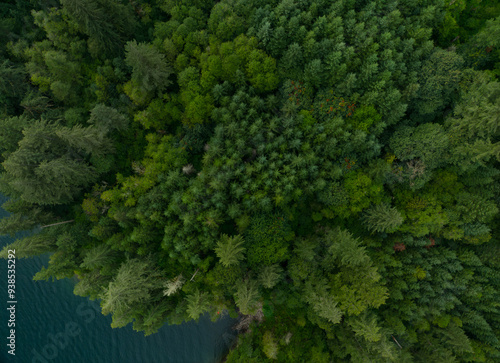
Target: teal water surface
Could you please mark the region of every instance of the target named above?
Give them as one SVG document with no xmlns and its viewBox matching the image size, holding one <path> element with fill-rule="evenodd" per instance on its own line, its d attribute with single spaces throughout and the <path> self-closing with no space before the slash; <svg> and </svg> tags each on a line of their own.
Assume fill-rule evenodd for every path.
<svg viewBox="0 0 500 363">
<path fill-rule="evenodd" d="M 98 302 L 74 295 L 72 291 L 75 281 L 65 280 L 50 282 L 32 280 L 33 275 L 48 264 L 48 255 L 29 259 L 16 260 L 15 349 L 15 356 L 8 353 L 9 319 L 7 288 L 7 261 L 0 258 L 0 303 L 2 307 L 0 315 L 0 329 L 2 340 L 0 352 L 0 362 L 40 363 L 208 363 L 219 362 L 236 336 L 231 328 L 236 321 L 226 316 L 213 323 L 206 315 L 197 322 L 188 322 L 181 325 L 163 326 L 158 333 L 147 337 L 131 328 L 131 324 L 124 328 L 114 329 L 110 328 L 111 316 L 102 316 Z M 13 238 L 6 236 L 0 236 L 0 248 L 11 242 Z M 0 208 L 0 219 L 8 214 Z M 7 199 L 0 195 L 0 206 Z"/>
</svg>

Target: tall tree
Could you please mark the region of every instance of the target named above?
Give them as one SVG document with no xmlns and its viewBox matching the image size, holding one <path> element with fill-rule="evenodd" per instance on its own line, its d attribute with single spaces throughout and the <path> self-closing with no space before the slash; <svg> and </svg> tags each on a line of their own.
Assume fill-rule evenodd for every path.
<svg viewBox="0 0 500 363">
<path fill-rule="evenodd" d="M 0 258 L 6 259 L 8 255 L 8 250 L 15 250 L 15 254 L 16 258 L 24 258 L 31 257 L 53 251 L 57 248 L 56 241 L 56 237 L 50 234 L 46 233 L 39 233 L 19 239 L 4 247 L 0 252 Z"/>
<path fill-rule="evenodd" d="M 238 283 L 236 287 L 237 291 L 234 295 L 236 306 L 240 309 L 241 313 L 247 315 L 255 313 L 258 307 L 258 301 L 260 297 L 257 286 L 256 282 L 251 280 L 246 279 L 240 283 Z"/>
<path fill-rule="evenodd" d="M 104 54 L 109 55 L 117 54 L 122 46 L 124 38 L 132 33 L 135 23 L 130 6 L 123 5 L 114 0 L 109 1 L 91 0 L 60 0 L 64 10 L 76 23 L 82 32 L 89 36 L 89 50 L 94 57 L 100 57 Z"/>
<path fill-rule="evenodd" d="M 162 92 L 171 82 L 169 78 L 172 72 L 172 68 L 168 64 L 164 54 L 161 53 L 152 45 L 144 43 L 138 43 L 134 40 L 127 43 L 125 47 L 126 56 L 125 61 L 132 69 L 132 78 L 128 86 L 132 91 L 136 87 L 138 92 L 145 95 L 145 97 L 150 97 L 157 91 Z"/>
<path fill-rule="evenodd" d="M 219 258 L 221 263 L 226 267 L 235 264 L 239 263 L 244 257 L 243 253 L 247 248 L 243 247 L 244 241 L 243 237 L 240 235 L 230 236 L 223 234 L 220 239 L 217 243 L 217 247 L 215 249 L 216 254 Z"/>
<path fill-rule="evenodd" d="M 196 320 L 203 314 L 208 311 L 210 306 L 210 302 L 208 299 L 208 293 L 201 293 L 197 288 L 194 293 L 191 294 L 186 297 L 187 305 L 187 313 L 190 318 Z"/>
<path fill-rule="evenodd" d="M 19 148 L 6 159 L 3 164 L 5 170 L 4 179 L 25 201 L 42 205 L 67 203 L 73 199 L 81 189 L 95 181 L 98 175 L 93 166 L 85 159 L 89 154 L 98 156 L 109 153 L 111 144 L 96 128 L 76 126 L 70 129 L 43 121 L 39 121 L 32 124 L 23 131 L 24 137 L 19 143 Z"/>
<path fill-rule="evenodd" d="M 109 284 L 101 296 L 101 303 L 102 311 L 104 315 L 111 313 L 113 318 L 113 327 L 120 327 L 125 325 L 132 321 L 133 317 L 131 313 L 141 305 L 148 302 L 155 292 L 162 287 L 163 281 L 159 272 L 151 259 L 130 259 L 122 264 L 113 280 Z"/>
<path fill-rule="evenodd" d="M 266 266 L 261 269 L 259 276 L 259 280 L 262 285 L 264 287 L 269 289 L 274 287 L 279 281 L 281 277 L 281 274 L 282 270 L 278 264 L 267 266 Z"/>
<path fill-rule="evenodd" d="M 395 207 L 391 207 L 389 204 L 383 203 L 372 207 L 365 213 L 364 219 L 368 229 L 372 231 L 379 232 L 385 232 L 390 233 L 395 231 L 403 222 L 403 217 L 399 211 Z"/>
</svg>

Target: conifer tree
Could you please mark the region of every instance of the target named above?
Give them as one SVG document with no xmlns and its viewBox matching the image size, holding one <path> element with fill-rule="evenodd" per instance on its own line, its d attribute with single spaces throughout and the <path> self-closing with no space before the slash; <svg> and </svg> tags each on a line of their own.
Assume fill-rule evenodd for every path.
<svg viewBox="0 0 500 363">
<path fill-rule="evenodd" d="M 236 306 L 238 307 L 242 314 L 248 315 L 250 314 L 254 314 L 258 306 L 257 304 L 260 297 L 258 292 L 257 285 L 254 281 L 247 279 L 237 284 L 236 288 L 237 290 L 235 294 L 234 294 Z"/>
<path fill-rule="evenodd" d="M 112 265 L 116 265 L 119 257 L 119 254 L 111 249 L 108 245 L 104 244 L 100 244 L 87 251 L 80 266 L 91 271 L 95 269 L 100 269 Z"/>
<path fill-rule="evenodd" d="M 281 277 L 281 274 L 282 270 L 278 264 L 274 264 L 276 265 L 267 266 L 263 267 L 259 275 L 259 280 L 262 285 L 263 286 L 268 289 L 273 288 L 279 281 Z"/>
<path fill-rule="evenodd" d="M 377 318 L 373 315 L 369 315 L 367 312 L 361 315 L 356 317 L 351 317 L 348 322 L 357 336 L 360 336 L 370 342 L 377 342 L 381 340 L 382 336 L 380 331 L 380 327 L 377 323 Z"/>
<path fill-rule="evenodd" d="M 230 236 L 223 234 L 220 239 L 217 243 L 217 247 L 215 249 L 216 254 L 219 258 L 221 263 L 226 267 L 240 262 L 244 258 L 243 254 L 246 249 L 243 247 L 244 241 L 243 237 L 240 235 Z"/>
<path fill-rule="evenodd" d="M 155 266 L 151 259 L 135 259 L 131 259 L 123 263 L 118 270 L 117 274 L 101 294 L 101 303 L 102 311 L 104 315 L 112 313 L 114 326 L 118 327 L 131 321 L 131 317 L 130 313 L 133 308 L 145 303 L 149 300 L 156 289 L 161 289 L 163 282 L 161 278 L 161 274 L 157 271 Z"/>
<path fill-rule="evenodd" d="M 210 304 L 207 293 L 201 293 L 197 288 L 194 293 L 191 294 L 186 297 L 187 305 L 187 313 L 190 319 L 198 320 L 201 315 L 208 311 Z"/>
<path fill-rule="evenodd" d="M 164 286 L 164 288 L 165 286 L 164 295 L 169 296 L 170 296 L 178 292 L 183 285 L 185 281 L 185 280 L 182 275 L 182 274 L 179 275 L 167 281 Z"/>
<path fill-rule="evenodd" d="M 394 207 L 391 207 L 389 204 L 383 203 L 372 207 L 366 212 L 364 219 L 368 229 L 372 231 L 379 232 L 383 232 L 390 233 L 395 231 L 403 222 L 403 218 L 400 212 Z"/>
<path fill-rule="evenodd" d="M 125 61 L 132 69 L 132 82 L 145 92 L 149 93 L 157 91 L 163 91 L 170 83 L 169 77 L 172 72 L 172 70 L 165 59 L 165 56 L 157 50 L 151 45 L 144 43 L 138 43 L 134 40 L 127 43 L 125 47 L 126 55 Z"/>
<path fill-rule="evenodd" d="M 305 289 L 305 299 L 311 306 L 314 312 L 319 316 L 327 320 L 333 324 L 337 324 L 341 321 L 343 314 L 342 310 L 338 307 L 338 303 L 332 295 L 328 292 L 329 288 L 325 280 L 317 279 L 314 284 L 311 283 L 307 283 Z"/>
<path fill-rule="evenodd" d="M 266 331 L 263 336 L 263 342 L 262 340 L 263 347 L 263 351 L 267 358 L 270 359 L 277 359 L 278 351 L 278 345 L 274 337 L 272 332 L 268 331 Z"/>
<path fill-rule="evenodd" d="M 19 143 L 19 148 L 8 157 L 3 163 L 5 170 L 4 180 L 27 202 L 45 205 L 66 203 L 72 200 L 80 190 L 96 180 L 97 174 L 94 167 L 84 159 L 89 154 L 99 156 L 108 153 L 111 149 L 111 144 L 96 128 L 76 126 L 71 129 L 40 121 L 32 124 L 23 131 L 24 137 Z"/>
<path fill-rule="evenodd" d="M 15 254 L 16 258 L 24 258 L 31 257 L 43 254 L 49 252 L 53 251 L 57 248 L 56 242 L 56 238 L 48 233 L 39 233 L 18 239 L 12 243 L 4 247 L 0 252 L 0 258 L 6 259 L 8 255 L 8 250 L 15 250 Z"/>
<path fill-rule="evenodd" d="M 122 44 L 123 35 L 131 32 L 134 26 L 134 20 L 131 14 L 131 9 L 115 1 L 83 0 L 60 0 L 64 10 L 76 23 L 82 32 L 89 36 L 89 49 L 94 57 L 100 57 L 104 54 L 112 55 L 117 54 Z"/>
<path fill-rule="evenodd" d="M 107 134 L 113 131 L 124 131 L 128 125 L 128 121 L 126 117 L 117 110 L 111 107 L 106 106 L 101 104 L 97 104 L 91 111 L 90 119 L 87 121 L 92 124 L 104 134 Z"/>
</svg>

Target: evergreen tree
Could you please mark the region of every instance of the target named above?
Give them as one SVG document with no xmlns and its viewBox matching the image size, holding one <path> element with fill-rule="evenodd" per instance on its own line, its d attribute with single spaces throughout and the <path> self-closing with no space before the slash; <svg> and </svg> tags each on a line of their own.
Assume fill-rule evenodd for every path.
<svg viewBox="0 0 500 363">
<path fill-rule="evenodd" d="M 87 251 L 80 266 L 82 268 L 88 269 L 89 271 L 102 269 L 106 267 L 115 265 L 117 269 L 119 266 L 117 262 L 119 261 L 120 254 L 112 250 L 108 245 L 104 244 L 100 244 Z"/>
<path fill-rule="evenodd" d="M 420 85 L 415 102 L 413 107 L 420 119 L 425 118 L 428 122 L 433 120 L 452 100 L 458 96 L 458 85 L 460 80 L 461 74 L 460 70 L 464 62 L 462 57 L 453 52 L 440 49 L 436 49 L 429 58 L 423 65 L 419 81 Z"/>
<path fill-rule="evenodd" d="M 56 242 L 56 238 L 50 234 L 44 233 L 39 233 L 19 239 L 10 244 L 5 246 L 0 252 L 0 258 L 7 259 L 9 249 L 10 250 L 15 250 L 15 254 L 16 258 L 24 258 L 31 257 L 54 251 L 57 247 Z"/>
<path fill-rule="evenodd" d="M 110 107 L 101 104 L 97 104 L 91 111 L 91 115 L 88 122 L 93 125 L 104 134 L 107 134 L 113 131 L 123 131 L 127 129 L 128 125 L 128 121 L 126 117 L 114 108 Z"/>
<path fill-rule="evenodd" d="M 122 264 L 118 270 L 116 275 L 113 279 L 101 294 L 101 305 L 103 314 L 106 315 L 110 313 L 113 315 L 113 327 L 120 327 L 125 325 L 132 321 L 133 317 L 131 314 L 132 310 L 145 303 L 149 300 L 156 289 L 161 289 L 163 282 L 160 275 L 151 259 L 130 259 Z"/>
<path fill-rule="evenodd" d="M 67 203 L 72 200 L 80 190 L 96 180 L 97 174 L 94 167 L 89 164 L 84 158 L 87 154 L 100 155 L 108 153 L 110 149 L 110 142 L 93 127 L 84 128 L 80 126 L 76 126 L 71 129 L 44 122 L 35 122 L 23 131 L 24 137 L 19 143 L 19 148 L 6 159 L 3 164 L 6 172 L 4 176 L 5 180 L 25 201 L 42 205 Z"/>
<path fill-rule="evenodd" d="M 245 247 L 242 247 L 244 243 L 244 238 L 240 235 L 236 235 L 231 237 L 227 235 L 223 234 L 217 244 L 215 251 L 221 262 L 226 267 L 234 264 L 238 264 L 244 257 L 243 254 L 246 249 Z"/>
<path fill-rule="evenodd" d="M 259 280 L 262 285 L 263 286 L 268 289 L 272 288 L 278 283 L 281 278 L 281 274 L 282 270 L 279 265 L 275 264 L 276 265 L 267 266 L 263 267 L 259 275 Z"/>
<path fill-rule="evenodd" d="M 184 284 L 185 280 L 182 275 L 182 273 L 174 278 L 167 281 L 165 285 L 164 295 L 169 296 L 170 296 L 178 292 Z"/>
<path fill-rule="evenodd" d="M 138 43 L 134 40 L 127 43 L 125 47 L 126 55 L 125 61 L 132 69 L 132 80 L 133 84 L 138 86 L 142 90 L 147 93 L 158 91 L 163 91 L 170 83 L 169 77 L 172 72 L 172 70 L 167 63 L 164 55 L 157 50 L 151 45 L 143 43 Z"/>
<path fill-rule="evenodd" d="M 198 320 L 201 315 L 208 311 L 210 304 L 207 293 L 201 293 L 197 288 L 194 293 L 191 294 L 186 297 L 187 305 L 187 313 L 190 319 Z"/>
<path fill-rule="evenodd" d="M 403 223 L 403 217 L 396 208 L 392 207 L 388 204 L 383 203 L 372 207 L 368 209 L 365 215 L 364 219 L 368 229 L 371 231 L 380 232 L 385 232 L 390 233 L 396 231 L 399 226 Z"/>
<path fill-rule="evenodd" d="M 277 359 L 278 351 L 278 345 L 271 331 L 266 331 L 263 336 L 263 351 L 264 353 L 268 359 Z"/>
<path fill-rule="evenodd" d="M 89 36 L 89 49 L 94 57 L 101 57 L 103 53 L 110 55 L 117 54 L 122 45 L 123 35 L 131 33 L 134 27 L 134 20 L 131 13 L 131 8 L 114 1 L 85 0 L 81 1 L 77 0 L 60 0 L 64 10 L 76 23 L 81 31 Z"/>
<path fill-rule="evenodd" d="M 248 315 L 255 313 L 258 306 L 258 301 L 260 298 L 256 283 L 248 279 L 241 282 L 236 285 L 236 293 L 234 294 L 236 306 L 238 307 L 242 314 Z"/>
</svg>

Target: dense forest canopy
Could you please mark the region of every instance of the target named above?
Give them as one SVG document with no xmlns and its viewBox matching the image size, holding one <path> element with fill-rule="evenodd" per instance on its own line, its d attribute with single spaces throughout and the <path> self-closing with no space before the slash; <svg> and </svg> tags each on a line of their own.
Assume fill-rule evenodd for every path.
<svg viewBox="0 0 500 363">
<path fill-rule="evenodd" d="M 103 314 L 111 314 L 113 328 L 132 323 L 134 329 L 152 335 L 164 324 L 180 324 L 208 313 L 214 321 L 222 315 L 240 316 L 239 337 L 226 362 L 500 362 L 500 4 L 494 0 L 152 0 L 72 0 L 26 1 L 6 0 L 0 6 L 0 119 L 0 191 L 11 199 L 2 206 L 12 214 L 0 221 L 1 235 L 43 226 L 40 232 L 17 240 L 0 252 L 2 258 L 14 247 L 19 258 L 51 252 L 50 262 L 33 279 L 79 278 L 73 293 L 99 300 Z"/>
</svg>

